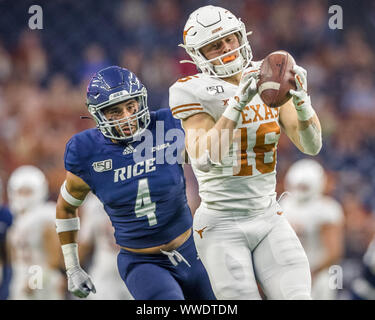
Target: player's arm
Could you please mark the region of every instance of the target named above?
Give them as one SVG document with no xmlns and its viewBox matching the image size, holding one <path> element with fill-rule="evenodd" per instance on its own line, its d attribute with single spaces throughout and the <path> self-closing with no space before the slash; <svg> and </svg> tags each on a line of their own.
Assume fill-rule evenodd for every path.
<svg viewBox="0 0 375 320">
<path fill-rule="evenodd" d="M 62 185 L 60 194 L 57 201 L 56 214 L 56 228 L 62 249 L 66 269 L 68 277 L 68 289 L 75 295 L 79 297 L 85 297 L 91 292 L 96 293 L 95 287 L 91 281 L 90 277 L 86 273 L 80 266 L 78 253 L 77 234 L 79 227 L 79 218 L 77 214 L 77 209 L 82 203 L 86 196 L 90 192 L 90 187 L 79 177 L 68 171 L 66 177 L 64 184 Z"/>
<path fill-rule="evenodd" d="M 289 90 L 293 97 L 280 108 L 280 124 L 287 135 L 300 151 L 306 154 L 313 155 L 318 154 L 322 146 L 321 127 L 319 120 L 313 108 L 312 107 L 310 98 L 307 93 L 307 86 L 306 71 L 302 68 L 298 66 L 294 66 L 295 78 L 297 90 Z"/>
<path fill-rule="evenodd" d="M 322 245 L 325 249 L 326 253 L 321 263 L 315 268 L 311 270 L 313 277 L 319 272 L 330 267 L 335 264 L 337 264 L 341 257 L 343 252 L 343 233 L 344 231 L 342 221 L 337 223 L 328 223 L 321 226 L 320 233 L 320 238 Z"/>
<path fill-rule="evenodd" d="M 236 126 L 236 122 L 223 116 L 215 123 L 214 119 L 209 115 L 205 113 L 198 113 L 182 121 L 182 124 L 186 134 L 185 140 L 186 148 L 192 162 L 196 162 L 197 167 L 204 171 L 208 170 L 212 162 L 215 163 L 219 163 L 221 159 L 220 150 L 229 150 L 229 146 L 232 142 L 233 138 L 233 131 Z M 219 144 L 221 140 L 223 144 Z"/>
<path fill-rule="evenodd" d="M 62 254 L 61 256 L 61 251 L 59 248 L 59 241 L 57 237 L 56 236 L 56 230 L 54 226 L 49 224 L 47 225 L 46 225 L 43 231 L 43 237 L 44 251 L 46 252 L 47 256 L 47 261 L 48 265 L 51 269 L 58 270 L 62 269 L 63 265 Z"/>
<path fill-rule="evenodd" d="M 185 130 L 186 138 L 186 146 L 191 160 L 196 162 L 198 168 L 204 171 L 208 171 L 212 163 L 219 163 L 229 150 L 229 148 L 233 141 L 233 132 L 236 127 L 242 110 L 246 105 L 254 96 L 257 92 L 256 85 L 257 70 L 253 70 L 243 74 L 242 78 L 235 96 L 229 100 L 228 105 L 223 114 L 216 123 L 212 117 L 206 113 L 201 113 L 195 114 L 183 120 L 182 125 Z"/>
</svg>

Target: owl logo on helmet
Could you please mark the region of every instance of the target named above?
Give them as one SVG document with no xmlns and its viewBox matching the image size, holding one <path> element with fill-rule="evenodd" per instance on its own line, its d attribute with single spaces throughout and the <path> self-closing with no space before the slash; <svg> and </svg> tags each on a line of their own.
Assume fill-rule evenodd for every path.
<svg viewBox="0 0 375 320">
<path fill-rule="evenodd" d="M 116 140 L 120 140 L 129 142 L 133 141 L 136 137 L 146 130 L 150 122 L 150 115 L 147 103 L 147 91 L 145 87 L 136 76 L 136 75 L 127 69 L 116 66 L 111 66 L 97 72 L 92 78 L 87 89 L 87 103 L 88 110 L 95 120 L 97 127 L 105 137 Z M 105 109 L 130 99 L 134 99 L 139 103 L 138 111 L 130 116 L 125 116 L 119 119 L 107 119 L 103 111 Z M 135 132 L 131 131 L 128 133 L 121 129 L 125 125 L 129 126 L 135 122 L 136 129 Z"/>
<path fill-rule="evenodd" d="M 191 14 L 188 19 L 184 28 L 183 37 L 184 43 L 179 45 L 185 49 L 192 59 L 192 61 L 188 60 L 182 60 L 181 63 L 193 63 L 204 73 L 215 77 L 224 78 L 232 76 L 242 71 L 251 64 L 252 56 L 252 50 L 246 36 L 253 32 L 246 33 L 246 29 L 244 23 L 229 11 L 223 8 L 210 5 L 198 9 Z M 200 49 L 210 43 L 232 34 L 236 34 L 239 42 L 239 47 L 227 53 L 209 60 L 201 53 Z M 232 54 L 237 52 L 239 53 L 237 58 L 230 62 L 224 64 L 223 57 Z M 212 62 L 217 59 L 221 64 L 215 66 Z"/>
</svg>

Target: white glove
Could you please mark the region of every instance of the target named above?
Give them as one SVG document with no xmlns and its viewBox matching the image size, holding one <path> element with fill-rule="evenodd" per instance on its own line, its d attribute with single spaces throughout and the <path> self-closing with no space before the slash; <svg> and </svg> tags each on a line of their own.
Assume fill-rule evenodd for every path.
<svg viewBox="0 0 375 320">
<path fill-rule="evenodd" d="M 95 287 L 87 273 L 79 266 L 75 266 L 67 270 L 68 282 L 68 290 L 74 294 L 76 296 L 80 298 L 86 298 L 89 294 L 91 292 L 96 293 L 96 291 Z"/>
<path fill-rule="evenodd" d="M 230 99 L 228 105 L 223 114 L 227 118 L 233 121 L 237 122 L 240 114 L 243 109 L 257 93 L 257 84 L 259 73 L 259 69 L 249 68 L 243 71 L 241 79 L 237 90 L 234 97 Z"/>
<path fill-rule="evenodd" d="M 237 90 L 234 96 L 239 98 L 238 103 L 241 110 L 246 106 L 257 93 L 257 83 L 259 75 L 259 69 L 249 68 L 248 68 L 243 71 L 241 79 Z"/>
<path fill-rule="evenodd" d="M 307 71 L 303 68 L 297 65 L 293 65 L 293 70 L 295 73 L 296 90 L 289 90 L 289 92 L 292 96 L 294 105 L 297 111 L 298 117 L 299 120 L 304 121 L 309 119 L 313 116 L 314 112 L 311 105 L 311 101 L 310 97 L 307 92 Z"/>
<path fill-rule="evenodd" d="M 310 98 L 307 93 L 307 71 L 303 68 L 297 65 L 293 65 L 293 70 L 295 73 L 295 81 L 297 89 L 298 90 L 292 90 L 292 89 L 288 92 L 292 95 L 293 99 L 293 102 L 296 108 L 297 109 L 301 109 L 301 105 L 302 106 L 305 104 L 310 102 Z"/>
</svg>

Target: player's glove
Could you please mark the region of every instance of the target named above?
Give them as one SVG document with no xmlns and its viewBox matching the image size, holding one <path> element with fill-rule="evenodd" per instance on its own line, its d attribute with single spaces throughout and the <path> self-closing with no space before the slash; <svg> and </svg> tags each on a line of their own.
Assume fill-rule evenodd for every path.
<svg viewBox="0 0 375 320">
<path fill-rule="evenodd" d="M 294 105 L 297 111 L 298 117 L 299 120 L 304 121 L 309 119 L 313 116 L 314 112 L 311 105 L 311 101 L 310 97 L 307 92 L 307 71 L 303 68 L 297 65 L 294 65 L 293 70 L 295 73 L 296 90 L 290 90 L 289 92 L 292 96 Z"/>
<path fill-rule="evenodd" d="M 91 292 L 96 293 L 96 291 L 95 287 L 87 273 L 79 266 L 75 266 L 67 270 L 68 284 L 68 290 L 74 294 L 76 296 L 80 298 L 86 298 L 89 294 Z"/>
<path fill-rule="evenodd" d="M 259 69 L 248 68 L 243 71 L 241 79 L 237 90 L 234 97 L 229 100 L 228 106 L 224 112 L 223 115 L 229 119 L 234 121 L 238 121 L 239 115 L 243 109 L 251 100 L 257 93 L 257 84 L 259 73 Z"/>
<path fill-rule="evenodd" d="M 246 68 L 243 72 L 238 89 L 237 90 L 235 96 L 238 97 L 238 103 L 241 109 L 242 110 L 252 99 L 257 93 L 257 84 L 259 73 L 259 69 L 250 68 Z"/>
</svg>

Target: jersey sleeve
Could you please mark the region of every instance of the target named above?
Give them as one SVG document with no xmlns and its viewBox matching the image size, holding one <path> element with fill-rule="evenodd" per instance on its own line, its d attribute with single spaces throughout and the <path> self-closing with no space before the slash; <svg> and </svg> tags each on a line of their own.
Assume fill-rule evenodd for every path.
<svg viewBox="0 0 375 320">
<path fill-rule="evenodd" d="M 177 81 L 175 84 L 170 87 L 169 92 L 169 105 L 173 116 L 177 119 L 183 120 L 195 114 L 200 113 L 205 113 L 209 114 L 212 118 L 216 119 L 215 118 L 211 111 L 204 106 L 199 99 L 195 93 L 194 95 L 194 90 L 198 90 L 199 84 L 193 80 L 188 81 L 190 82 L 181 82 Z"/>
<path fill-rule="evenodd" d="M 333 199 L 328 199 L 327 197 L 326 201 L 326 205 L 325 203 L 324 209 L 321 213 L 321 219 L 323 224 L 335 224 L 340 223 L 343 219 L 344 216 L 342 208 L 340 204 Z"/>
<path fill-rule="evenodd" d="M 83 179 L 84 180 L 86 180 L 84 169 L 82 168 L 83 162 L 82 164 L 81 158 L 78 151 L 79 151 L 79 147 L 77 144 L 77 138 L 76 140 L 74 136 L 73 138 L 69 140 L 66 146 L 64 158 L 64 161 L 65 169 L 70 172 Z"/>
</svg>

